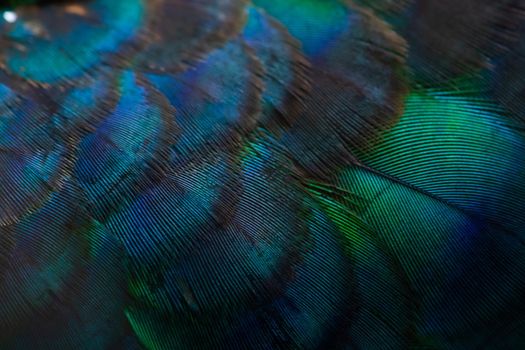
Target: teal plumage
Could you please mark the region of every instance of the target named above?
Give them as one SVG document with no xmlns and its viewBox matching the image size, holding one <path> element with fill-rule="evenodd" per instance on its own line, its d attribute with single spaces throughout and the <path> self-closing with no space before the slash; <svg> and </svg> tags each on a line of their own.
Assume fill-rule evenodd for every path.
<svg viewBox="0 0 525 350">
<path fill-rule="evenodd" d="M 525 3 L 521 1 L 421 0 L 91 0 L 9 1 L 0 6 L 0 349 L 522 349 L 525 344 L 525 128 L 523 115 Z"/>
</svg>

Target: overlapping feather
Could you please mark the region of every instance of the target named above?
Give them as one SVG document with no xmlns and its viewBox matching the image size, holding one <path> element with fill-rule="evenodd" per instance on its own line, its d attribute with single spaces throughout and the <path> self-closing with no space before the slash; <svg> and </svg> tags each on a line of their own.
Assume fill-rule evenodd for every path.
<svg viewBox="0 0 525 350">
<path fill-rule="evenodd" d="M 321 349 L 344 348 L 371 349 L 518 349 L 525 343 L 525 277 L 524 238 L 525 146 L 522 111 L 522 1 L 474 1 L 216 0 L 95 0 L 14 6 L 17 21 L 0 21 L 0 296 L 0 348 L 175 349 Z"/>
</svg>

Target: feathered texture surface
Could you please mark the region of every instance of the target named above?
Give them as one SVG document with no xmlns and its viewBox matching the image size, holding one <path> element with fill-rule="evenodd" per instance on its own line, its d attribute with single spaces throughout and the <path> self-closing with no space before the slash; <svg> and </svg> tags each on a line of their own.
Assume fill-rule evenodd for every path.
<svg viewBox="0 0 525 350">
<path fill-rule="evenodd" d="M 521 0 L 182 0 L 13 0 L 0 3 L 0 349 L 430 349 L 525 349 L 525 2 Z"/>
</svg>

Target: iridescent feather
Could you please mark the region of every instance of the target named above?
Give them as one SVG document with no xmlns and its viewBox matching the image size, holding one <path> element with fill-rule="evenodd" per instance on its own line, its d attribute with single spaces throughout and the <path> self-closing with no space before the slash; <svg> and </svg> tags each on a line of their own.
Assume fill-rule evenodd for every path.
<svg viewBox="0 0 525 350">
<path fill-rule="evenodd" d="M 9 0 L 0 5 L 0 349 L 522 349 L 525 345 L 525 142 L 524 108 L 524 1 L 417 0 Z"/>
</svg>

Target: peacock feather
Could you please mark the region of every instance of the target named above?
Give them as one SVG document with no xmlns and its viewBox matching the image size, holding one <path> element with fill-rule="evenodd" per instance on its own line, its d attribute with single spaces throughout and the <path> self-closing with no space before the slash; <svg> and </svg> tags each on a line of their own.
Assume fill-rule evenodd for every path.
<svg viewBox="0 0 525 350">
<path fill-rule="evenodd" d="M 515 0 L 11 0 L 0 2 L 0 328 L 0 349 L 400 349 L 525 349 L 525 57 L 525 1 Z"/>
</svg>

